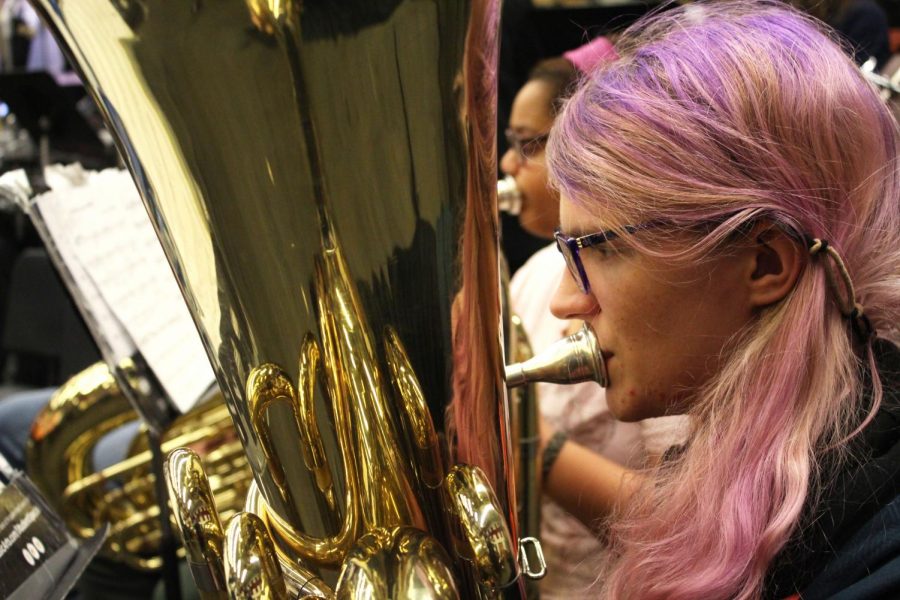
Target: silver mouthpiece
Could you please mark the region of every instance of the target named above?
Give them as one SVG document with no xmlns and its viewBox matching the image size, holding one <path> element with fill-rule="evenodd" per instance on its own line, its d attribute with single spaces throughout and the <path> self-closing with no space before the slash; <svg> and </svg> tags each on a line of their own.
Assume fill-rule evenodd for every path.
<svg viewBox="0 0 900 600">
<path fill-rule="evenodd" d="M 516 387 L 532 382 L 542 382 L 564 384 L 571 384 L 587 381 L 595 381 L 602 387 L 608 387 L 608 376 L 601 349 L 594 332 L 589 324 L 585 323 L 576 333 L 556 342 L 536 356 L 526 361 L 506 366 L 506 382 L 508 387 Z"/>
<path fill-rule="evenodd" d="M 497 182 L 498 200 L 498 204 L 499 210 L 514 216 L 518 215 L 521 211 L 522 203 L 522 197 L 517 187 L 515 180 L 512 176 L 508 176 Z"/>
</svg>

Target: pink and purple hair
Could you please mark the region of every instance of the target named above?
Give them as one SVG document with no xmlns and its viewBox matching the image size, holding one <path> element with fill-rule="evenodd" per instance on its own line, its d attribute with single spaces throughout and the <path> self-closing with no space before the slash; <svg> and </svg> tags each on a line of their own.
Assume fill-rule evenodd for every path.
<svg viewBox="0 0 900 600">
<path fill-rule="evenodd" d="M 717 225 L 699 229 L 695 246 L 673 250 L 656 237 L 628 236 L 621 238 L 648 254 L 698 260 L 724 249 L 743 223 L 764 219 L 799 235 L 825 239 L 841 253 L 856 286 L 857 298 L 880 336 L 897 343 L 900 312 L 900 181 L 897 125 L 890 113 L 828 31 L 813 20 L 777 2 L 719 2 L 661 12 L 636 24 L 616 43 L 621 59 L 596 69 L 569 100 L 557 120 L 547 148 L 551 179 L 565 197 L 614 227 L 659 220 L 687 229 L 700 223 Z M 697 393 L 691 409 L 695 429 L 684 454 L 656 470 L 644 488 L 611 523 L 612 559 L 599 584 L 605 597 L 651 599 L 754 598 L 760 595 L 770 563 L 796 531 L 803 507 L 817 494 L 822 457 L 836 450 L 839 455 L 860 425 L 858 414 L 874 414 L 882 395 L 870 345 L 858 341 L 828 290 L 822 260 L 809 260 L 791 293 L 782 302 L 764 309 L 748 330 L 736 332 L 722 370 Z M 863 393 L 863 373 L 873 370 L 873 394 Z"/>
</svg>

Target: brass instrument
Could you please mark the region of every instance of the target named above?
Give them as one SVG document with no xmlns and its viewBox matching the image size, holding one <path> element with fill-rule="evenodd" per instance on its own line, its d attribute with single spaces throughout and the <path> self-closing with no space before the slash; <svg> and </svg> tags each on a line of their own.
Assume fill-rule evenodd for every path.
<svg viewBox="0 0 900 600">
<path fill-rule="evenodd" d="M 98 363 L 77 374 L 56 391 L 35 419 L 26 451 L 27 472 L 64 518 L 71 531 L 82 538 L 90 537 L 107 522 L 111 524 L 106 542 L 100 553 L 137 569 L 154 570 L 161 567 L 159 513 L 145 429 L 135 437 L 124 461 L 99 471 L 94 469 L 92 455 L 95 446 L 105 435 L 121 426 L 136 420 L 137 416 L 105 364 Z M 216 490 L 215 503 L 224 519 L 242 508 L 251 476 L 249 468 L 220 395 L 173 422 L 162 439 L 166 450 L 182 446 L 201 445 L 207 448 L 204 464 Z"/>
<path fill-rule="evenodd" d="M 103 112 L 137 184 L 205 344 L 255 479 L 244 512 L 224 525 L 211 517 L 210 486 L 189 455 L 174 453 L 168 461 L 168 485 L 195 577 L 205 596 L 279 597 L 285 594 L 344 597 L 401 593 L 456 597 L 523 596 L 509 422 L 501 347 L 494 147 L 498 0 L 283 1 L 33 0 L 68 51 Z"/>
<path fill-rule="evenodd" d="M 512 428 L 517 434 L 514 461 L 516 472 L 518 516 L 522 536 L 538 538 L 540 531 L 540 514 L 541 494 L 538 484 L 539 462 L 539 404 L 535 384 L 509 387 Z M 508 333 L 510 341 L 510 356 L 517 364 L 532 358 L 534 354 L 519 315 L 510 314 Z"/>
<path fill-rule="evenodd" d="M 499 210 L 514 216 L 518 215 L 521 211 L 522 201 L 522 195 L 518 188 L 515 179 L 510 175 L 508 175 L 497 182 L 498 204 Z"/>
<path fill-rule="evenodd" d="M 593 330 L 587 323 L 583 323 L 581 328 L 573 334 L 556 342 L 537 355 L 525 361 L 506 366 L 506 384 L 513 388 L 533 382 L 542 382 L 562 384 L 571 384 L 587 381 L 593 381 L 606 388 L 609 381 L 605 363 L 599 343 Z"/>
</svg>

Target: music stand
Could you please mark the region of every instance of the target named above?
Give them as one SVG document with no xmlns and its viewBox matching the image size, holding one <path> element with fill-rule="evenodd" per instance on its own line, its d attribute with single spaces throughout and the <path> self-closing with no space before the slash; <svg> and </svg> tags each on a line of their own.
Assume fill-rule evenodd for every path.
<svg viewBox="0 0 900 600">
<path fill-rule="evenodd" d="M 8 192 L 30 217 L 45 245 L 46 250 L 86 323 L 121 390 L 147 427 L 148 443 L 151 454 L 151 470 L 154 474 L 161 532 L 160 553 L 162 560 L 162 574 L 168 600 L 181 600 L 181 594 L 176 553 L 177 545 L 169 518 L 168 490 L 165 483 L 164 462 L 162 451 L 163 432 L 175 417 L 176 411 L 164 389 L 138 349 L 134 347 L 129 356 L 121 356 L 106 338 L 106 334 L 92 310 L 92 305 L 79 285 L 46 222 L 39 207 L 30 195 L 31 190 L 9 188 Z"/>
</svg>

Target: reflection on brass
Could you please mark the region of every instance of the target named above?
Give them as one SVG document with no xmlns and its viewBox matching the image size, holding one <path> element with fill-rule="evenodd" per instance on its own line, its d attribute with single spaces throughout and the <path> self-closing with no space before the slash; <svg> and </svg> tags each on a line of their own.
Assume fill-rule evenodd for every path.
<svg viewBox="0 0 900 600">
<path fill-rule="evenodd" d="M 165 465 L 166 480 L 174 516 L 183 540 L 187 561 L 201 597 L 205 600 L 227 598 L 227 590 L 225 586 L 223 553 L 224 533 L 213 495 L 200 458 L 196 453 L 186 448 L 180 448 L 168 453 Z"/>
<path fill-rule="evenodd" d="M 450 504 L 451 517 L 457 529 L 456 551 L 460 556 L 474 565 L 481 587 L 491 595 L 516 581 L 518 577 L 517 548 L 514 544 L 504 517 L 498 509 L 497 499 L 483 473 L 476 467 L 465 465 L 455 465 L 448 473 L 445 484 Z"/>
<path fill-rule="evenodd" d="M 125 460 L 99 471 L 93 469 L 93 450 L 97 443 L 114 429 L 138 419 L 107 367 L 97 363 L 73 377 L 57 390 L 35 419 L 26 451 L 27 472 L 63 516 L 71 530 L 80 537 L 90 537 L 107 522 L 111 524 L 109 535 L 101 552 L 106 557 L 139 569 L 157 569 L 162 565 L 158 554 L 160 536 L 157 505 L 146 435 L 141 431 L 131 444 Z M 205 447 L 205 464 L 221 517 L 228 518 L 242 507 L 252 477 L 226 408 L 218 396 L 175 421 L 163 436 L 164 453 L 185 444 Z"/>
<path fill-rule="evenodd" d="M 225 574 L 230 597 L 235 600 L 287 600 L 288 594 L 284 577 L 271 540 L 264 524 L 260 518 L 250 513 L 242 512 L 234 516 L 229 523 L 226 535 L 225 558 Z"/>
<path fill-rule="evenodd" d="M 428 488 L 437 488 L 443 483 L 444 471 L 439 452 L 438 439 L 422 390 L 402 342 L 394 329 L 389 327 L 385 329 L 384 344 L 385 356 L 401 407 L 402 422 L 407 425 L 408 435 L 411 440 L 415 458 L 414 463 L 419 469 L 418 475 Z"/>
<path fill-rule="evenodd" d="M 367 599 L 371 600 L 415 599 L 452 600 L 459 598 L 452 571 L 450 559 L 437 540 L 422 531 L 408 527 L 391 529 L 375 529 L 360 538 L 344 564 L 335 592 L 335 599 L 340 600 Z"/>
<path fill-rule="evenodd" d="M 300 0 L 246 0 L 252 22 L 262 32 L 269 35 L 275 35 L 283 25 L 296 24 L 302 4 Z"/>
<path fill-rule="evenodd" d="M 360 537 L 378 528 L 417 527 L 450 549 L 440 475 L 456 462 L 477 465 L 498 495 L 493 507 L 515 535 L 516 511 L 500 335 L 496 205 L 495 106 L 499 0 L 391 0 L 384 2 L 318 2 L 291 0 L 232 0 L 184 2 L 157 0 L 31 0 L 59 37 L 97 102 L 134 178 L 208 353 L 260 493 L 256 503 L 286 571 L 303 562 L 333 585 L 341 562 Z M 454 559 L 461 595 L 469 597 L 474 579 L 469 562 Z"/>
<path fill-rule="evenodd" d="M 524 362 L 506 366 L 506 379 L 508 387 L 516 387 L 529 382 L 543 382 L 563 384 L 571 384 L 586 381 L 595 381 L 602 387 L 608 386 L 608 377 L 601 349 L 594 333 L 588 324 L 584 323 L 578 332 L 555 343 L 536 356 Z"/>
</svg>

